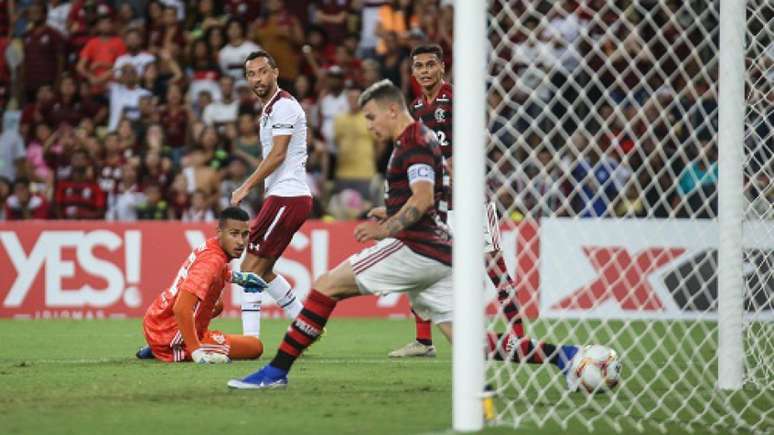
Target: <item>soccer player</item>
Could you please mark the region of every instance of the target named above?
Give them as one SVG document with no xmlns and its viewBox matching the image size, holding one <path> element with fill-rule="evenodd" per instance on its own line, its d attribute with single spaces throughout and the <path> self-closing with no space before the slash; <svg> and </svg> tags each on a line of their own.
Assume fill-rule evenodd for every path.
<svg viewBox="0 0 774 435">
<path fill-rule="evenodd" d="M 171 287 L 160 294 L 148 309 L 145 315 L 143 325 L 145 337 L 154 358 L 167 362 L 193 361 L 199 363 L 225 363 L 233 359 L 256 359 L 263 353 L 263 344 L 257 336 L 229 335 L 207 329 L 211 319 L 219 315 L 223 308 L 222 291 L 227 282 L 234 282 L 258 293 L 267 285 L 256 276 L 248 273 L 232 272 L 228 264 L 230 260 L 240 257 L 247 243 L 249 215 L 238 207 L 229 207 L 222 211 L 218 226 L 217 236 L 209 239 L 190 254 L 180 269 Z M 147 354 L 147 350 L 141 348 L 140 352 Z"/>
<path fill-rule="evenodd" d="M 235 206 L 256 186 L 265 183 L 265 199 L 259 212 L 250 225 L 250 238 L 246 255 L 241 264 L 241 270 L 254 273 L 268 283 L 267 291 L 292 320 L 303 308 L 287 280 L 273 271 L 274 265 L 311 212 L 312 208 L 311 192 L 306 182 L 307 138 L 307 125 L 304 111 L 298 102 L 287 92 L 278 87 L 279 70 L 273 57 L 265 51 L 256 51 L 248 55 L 244 63 L 246 80 L 263 105 L 260 121 L 260 139 L 264 158 L 250 176 L 232 193 L 231 204 Z M 242 311 L 243 334 L 259 336 L 260 326 L 261 292 L 243 294 Z"/>
<path fill-rule="evenodd" d="M 362 94 L 359 101 L 367 120 L 369 130 L 379 139 L 392 140 L 395 144 L 387 170 L 386 206 L 374 209 L 369 214 L 376 219 L 359 224 L 355 230 L 355 237 L 359 242 L 378 241 L 376 245 L 356 253 L 330 271 L 317 278 L 300 314 L 291 324 L 273 360 L 259 371 L 239 380 L 229 380 L 229 387 L 239 389 L 277 388 L 287 386 L 287 374 L 294 362 L 319 336 L 339 300 L 362 295 L 407 292 L 415 311 L 423 317 L 432 319 L 446 336 L 451 340 L 452 296 L 451 269 L 451 237 L 437 210 L 444 188 L 443 156 L 435 135 L 425 126 L 411 117 L 400 90 L 387 79 L 373 85 Z"/>
<path fill-rule="evenodd" d="M 492 356 L 496 358 L 539 363 L 548 359 L 563 368 L 562 361 L 571 359 L 577 348 L 573 346 L 558 346 L 538 341 L 534 341 L 525 336 L 524 326 L 516 302 L 516 288 L 515 283 L 508 273 L 500 247 L 499 226 L 495 203 L 488 203 L 486 209 L 486 227 L 484 228 L 487 274 L 495 287 L 502 310 L 510 326 L 509 334 L 488 334 L 489 350 L 501 349 Z M 412 74 L 422 88 L 422 94 L 409 105 L 409 111 L 414 118 L 419 120 L 436 133 L 450 178 L 453 174 L 452 159 L 453 144 L 452 137 L 453 90 L 451 84 L 444 80 L 445 72 L 443 48 L 436 44 L 417 45 L 410 54 Z M 431 322 L 423 318 L 413 310 L 416 327 L 416 339 L 401 348 L 389 353 L 390 357 L 433 357 L 437 354 L 432 342 Z M 453 210 L 451 188 L 449 188 L 445 200 L 440 203 L 440 212 L 446 216 L 446 221 L 451 225 Z"/>
</svg>

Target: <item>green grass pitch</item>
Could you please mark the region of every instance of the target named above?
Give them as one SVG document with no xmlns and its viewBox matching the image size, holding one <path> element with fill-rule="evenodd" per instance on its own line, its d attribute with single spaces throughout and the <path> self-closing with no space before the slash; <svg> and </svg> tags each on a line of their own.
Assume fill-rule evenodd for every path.
<svg viewBox="0 0 774 435">
<path fill-rule="evenodd" d="M 386 352 L 412 338 L 413 325 L 410 321 L 392 320 L 334 319 L 329 323 L 327 336 L 296 364 L 287 391 L 229 391 L 225 385 L 227 379 L 244 376 L 271 358 L 287 326 L 286 320 L 266 320 L 262 324 L 266 355 L 260 361 L 238 362 L 221 366 L 176 365 L 135 360 L 133 353 L 143 340 L 139 320 L 47 320 L 25 321 L 0 320 L 0 434 L 19 434 L 231 434 L 436 434 L 451 433 L 451 350 L 438 331 L 439 358 L 394 361 L 386 358 Z M 521 430 L 487 427 L 485 434 L 509 433 L 538 434 L 558 433 L 560 428 L 552 426 L 539 430 L 527 421 Z M 215 320 L 212 328 L 235 333 L 241 330 L 238 320 Z M 667 433 L 684 433 L 684 427 L 664 426 Z M 566 433 L 587 433 L 580 427 L 571 427 Z M 614 433 L 603 426 L 593 433 Z M 653 403 L 640 403 L 641 409 L 648 409 Z M 546 370 L 546 383 L 553 381 Z M 567 409 L 573 404 L 559 403 Z"/>
</svg>

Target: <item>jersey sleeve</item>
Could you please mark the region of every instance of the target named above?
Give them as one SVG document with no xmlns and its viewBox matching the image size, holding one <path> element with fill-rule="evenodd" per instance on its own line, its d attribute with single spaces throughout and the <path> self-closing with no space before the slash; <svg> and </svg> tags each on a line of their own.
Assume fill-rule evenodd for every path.
<svg viewBox="0 0 774 435">
<path fill-rule="evenodd" d="M 200 300 L 204 300 L 210 287 L 220 272 L 221 260 L 216 256 L 203 253 L 194 262 L 190 267 L 187 275 L 179 286 L 180 290 L 189 292 L 197 296 Z"/>
<path fill-rule="evenodd" d="M 276 102 L 273 108 L 270 127 L 272 132 L 272 136 L 280 136 L 291 135 L 297 123 L 303 121 L 300 118 L 295 106 L 291 100 L 283 99 Z"/>
</svg>

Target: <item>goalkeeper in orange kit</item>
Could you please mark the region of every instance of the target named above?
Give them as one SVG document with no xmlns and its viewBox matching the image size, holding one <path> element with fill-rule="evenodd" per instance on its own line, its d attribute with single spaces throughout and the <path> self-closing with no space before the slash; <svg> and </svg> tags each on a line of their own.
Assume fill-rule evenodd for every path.
<svg viewBox="0 0 774 435">
<path fill-rule="evenodd" d="M 146 312 L 143 323 L 144 335 L 149 346 L 141 348 L 136 357 L 143 359 L 155 358 L 167 362 L 193 361 L 199 363 L 225 363 L 233 359 L 256 359 L 263 353 L 263 344 L 256 336 L 229 335 L 207 329 L 211 319 L 219 315 L 223 308 L 222 294 L 225 285 L 230 282 L 243 286 L 247 292 L 260 292 L 268 285 L 259 277 L 253 273 L 231 272 L 228 262 L 240 257 L 246 246 L 249 233 L 249 214 L 237 207 L 228 207 L 221 213 L 216 236 L 209 239 L 191 253 L 180 269 L 172 286 L 160 294 Z"/>
</svg>

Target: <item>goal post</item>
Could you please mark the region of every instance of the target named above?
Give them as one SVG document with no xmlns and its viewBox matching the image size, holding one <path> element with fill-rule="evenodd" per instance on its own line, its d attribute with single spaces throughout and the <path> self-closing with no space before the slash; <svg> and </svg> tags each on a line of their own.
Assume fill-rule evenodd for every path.
<svg viewBox="0 0 774 435">
<path fill-rule="evenodd" d="M 721 0 L 719 20 L 719 123 L 718 127 L 719 171 L 718 219 L 719 233 L 718 264 L 718 385 L 719 389 L 738 390 L 742 387 L 744 353 L 743 346 L 743 277 L 742 273 L 743 259 L 742 229 L 743 205 L 743 156 L 745 109 L 745 54 L 746 0 Z"/>
<path fill-rule="evenodd" d="M 454 238 L 455 331 L 453 357 L 453 428 L 462 431 L 475 431 L 485 424 L 557 431 L 575 428 L 619 432 L 765 433 L 774 431 L 774 31 L 774 3 L 764 0 L 456 0 L 452 81 L 455 87 Z M 603 344 L 617 350 L 623 367 L 620 384 L 609 394 L 569 393 L 562 373 L 551 363 L 527 364 L 500 361 L 483 356 L 484 333 L 506 334 L 513 330 L 473 252 L 481 252 L 484 199 L 495 202 L 500 218 L 502 255 L 516 283 L 516 298 L 529 338 L 559 345 Z M 490 387 L 494 405 L 483 422 L 483 385 Z"/>
<path fill-rule="evenodd" d="M 452 165 L 454 169 L 453 198 L 457 207 L 454 214 L 453 265 L 454 302 L 453 359 L 453 430 L 466 432 L 480 430 L 483 426 L 483 413 L 482 398 L 484 383 L 484 362 L 482 345 L 484 334 L 483 256 L 474 254 L 483 252 L 484 244 L 482 229 L 484 224 L 484 186 L 486 114 L 485 97 L 486 50 L 485 41 L 486 17 L 486 2 L 475 0 L 456 0 L 454 21 L 455 29 L 465 29 L 454 33 L 454 105 L 455 115 L 453 119 L 454 143 L 466 144 L 455 148 Z"/>
</svg>

